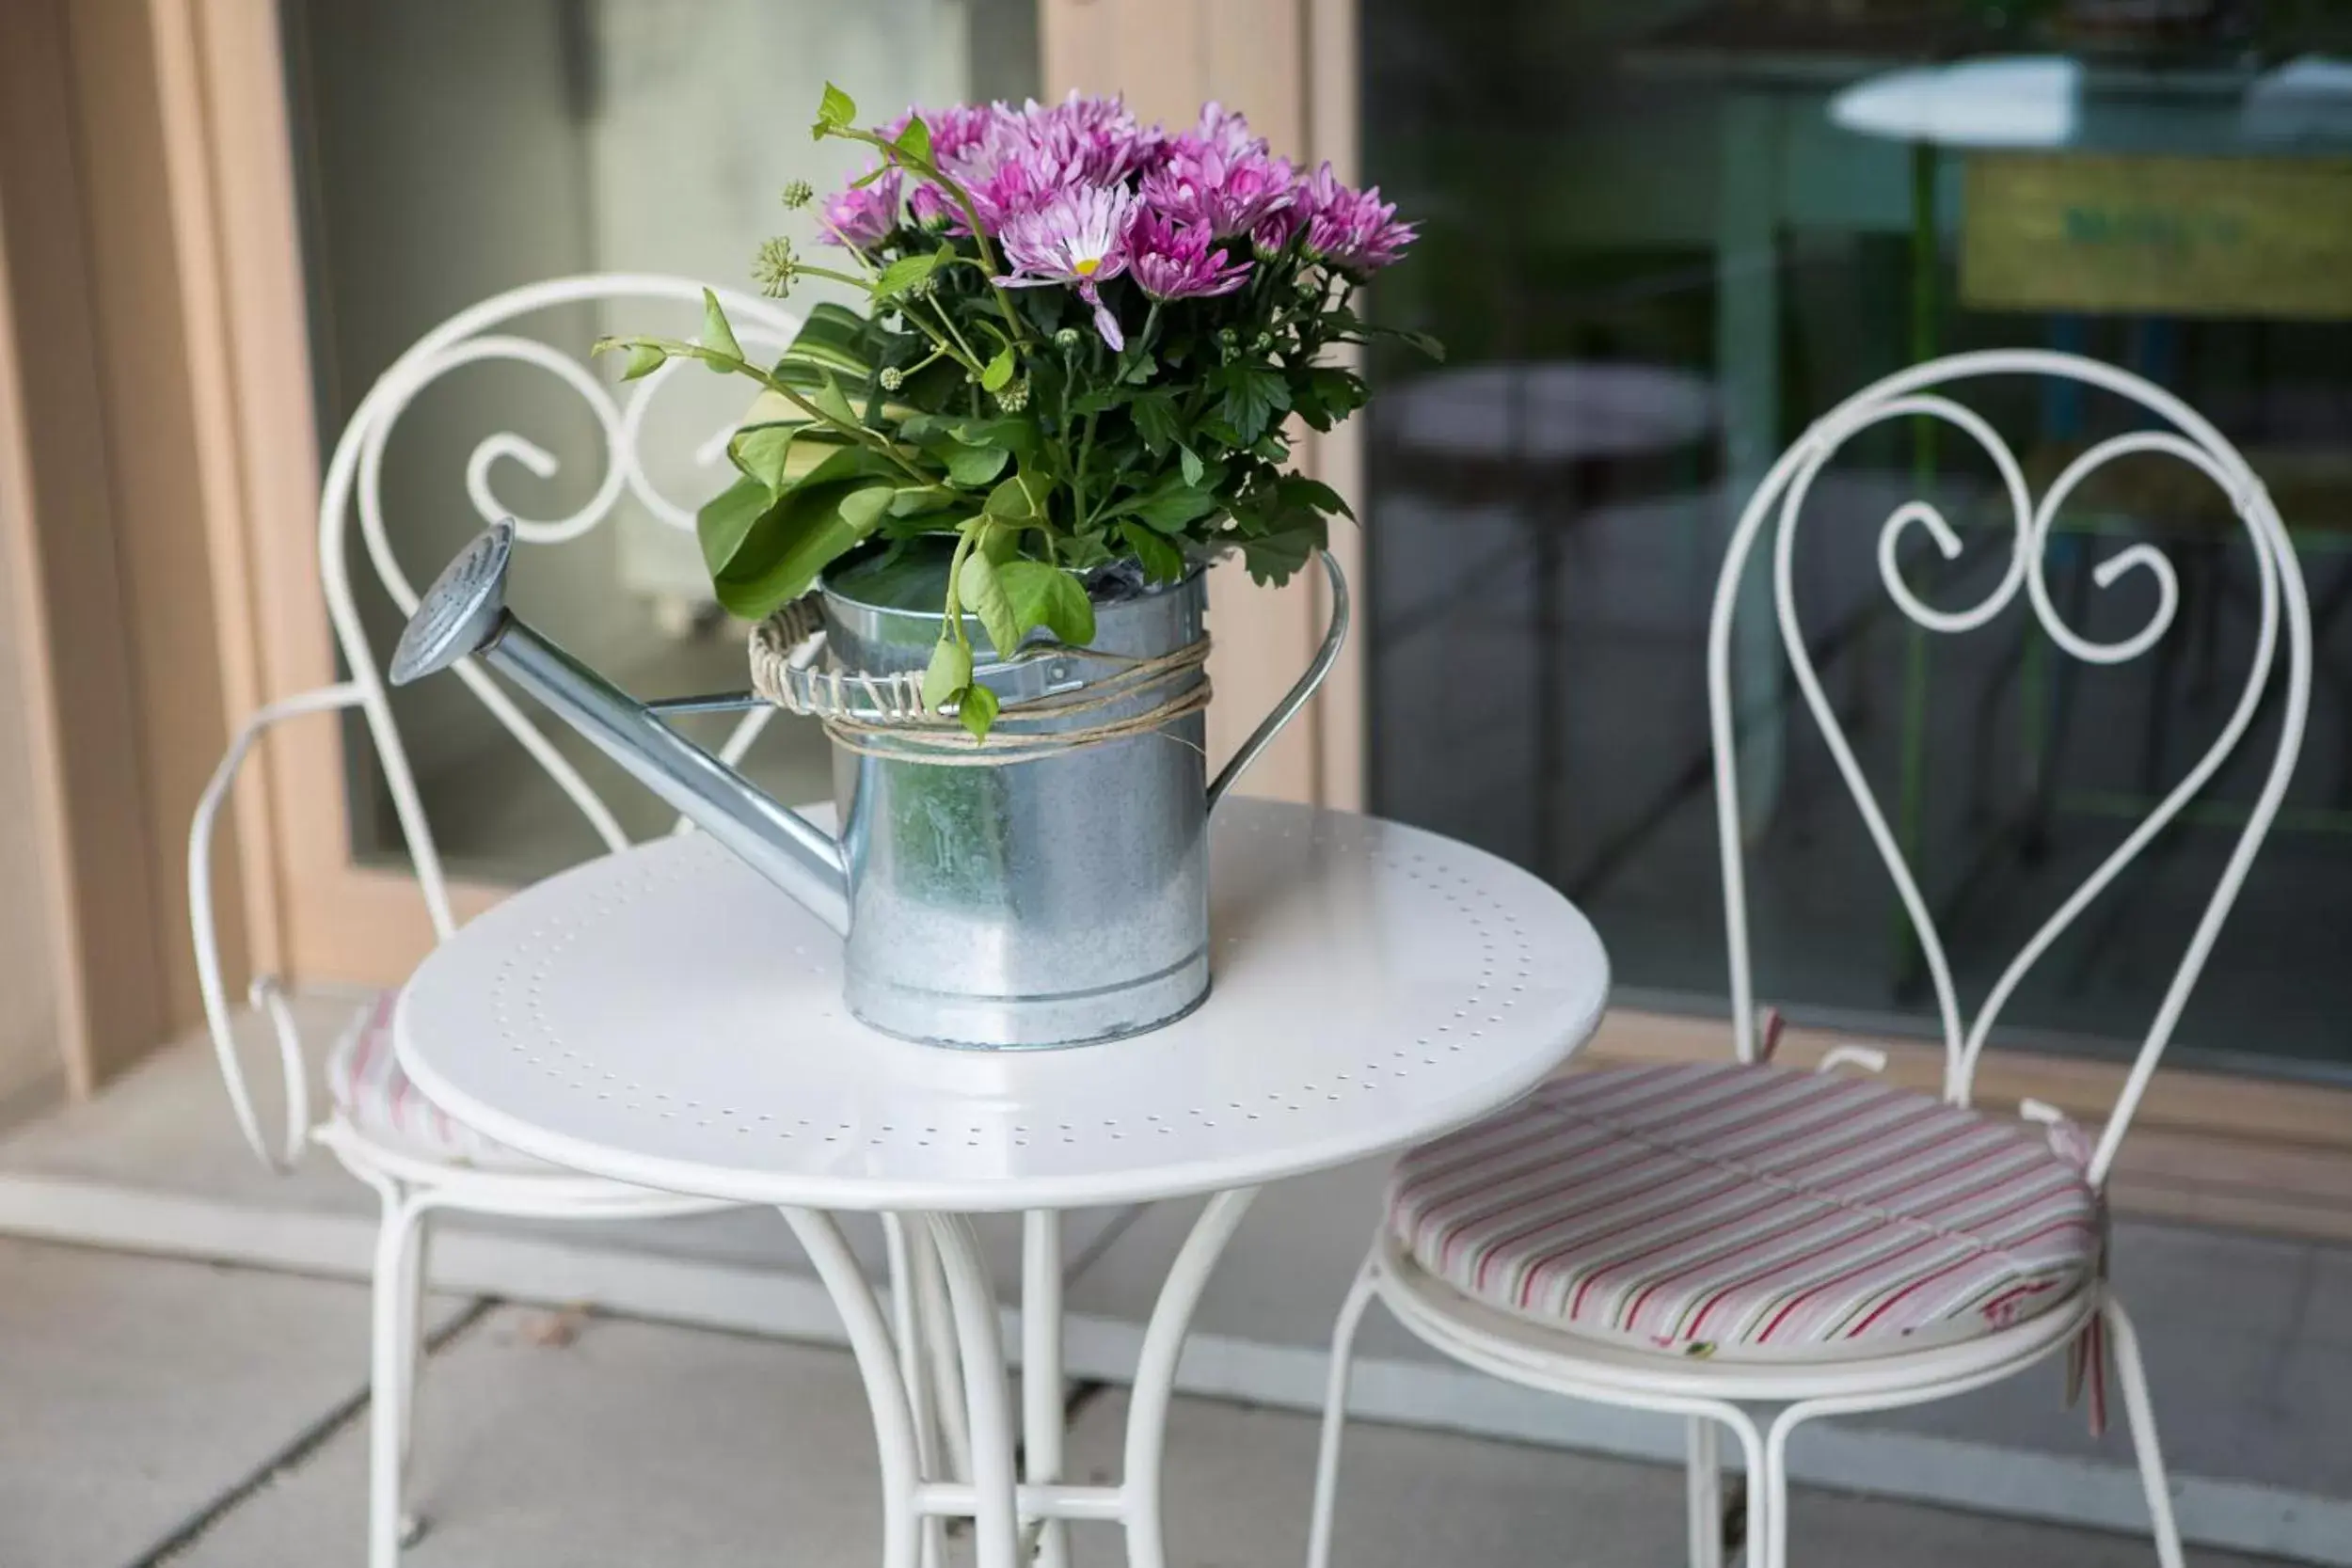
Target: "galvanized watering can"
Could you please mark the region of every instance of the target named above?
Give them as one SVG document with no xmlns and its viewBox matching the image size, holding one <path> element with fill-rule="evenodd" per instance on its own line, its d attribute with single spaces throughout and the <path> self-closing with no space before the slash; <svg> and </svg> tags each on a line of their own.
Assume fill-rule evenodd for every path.
<svg viewBox="0 0 2352 1568">
<path fill-rule="evenodd" d="M 773 800 L 667 724 L 678 714 L 748 708 L 771 699 L 751 692 L 640 704 L 517 619 L 503 605 L 514 531 L 501 522 L 454 560 L 419 603 L 389 672 L 400 685 L 476 656 L 569 723 L 658 795 L 846 939 L 845 1002 L 857 1018 L 896 1037 L 971 1048 L 1050 1047 L 1112 1039 L 1167 1023 L 1199 1005 L 1210 985 L 1205 818 L 1234 781 L 1315 692 L 1338 655 L 1349 620 L 1344 579 L 1327 553 L 1334 615 L 1312 664 L 1212 783 L 1204 783 L 1204 673 L 1180 655 L 1202 642 L 1206 593 L 1199 571 L 1173 585 L 1095 592 L 1096 639 L 1087 650 L 1036 641 L 974 675 L 999 696 L 1001 714 L 987 744 L 952 756 L 939 746 L 935 721 L 924 747 L 893 729 L 921 716 L 885 699 L 918 680 L 941 629 L 945 562 L 923 557 L 829 570 L 820 589 L 825 666 L 791 675 L 847 703 L 832 726 L 839 839 Z M 1069 731 L 1091 736 L 1163 711 L 1176 715 L 1143 732 L 1068 745 Z M 1168 679 L 1122 696 L 1129 673 L 1174 665 L 1174 697 Z M 974 767 L 994 748 L 1018 760 Z"/>
</svg>

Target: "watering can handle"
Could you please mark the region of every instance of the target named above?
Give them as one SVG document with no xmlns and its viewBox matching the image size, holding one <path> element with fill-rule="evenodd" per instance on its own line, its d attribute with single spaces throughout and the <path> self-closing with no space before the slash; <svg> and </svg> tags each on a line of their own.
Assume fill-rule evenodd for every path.
<svg viewBox="0 0 2352 1568">
<path fill-rule="evenodd" d="M 1207 788 L 1206 806 L 1211 814 L 1247 768 L 1253 763 L 1316 693 L 1333 667 L 1344 644 L 1350 623 L 1350 598 L 1346 580 L 1337 561 L 1328 550 L 1317 552 L 1330 587 L 1331 608 L 1328 627 L 1318 652 L 1300 678 L 1247 738 Z"/>
</svg>

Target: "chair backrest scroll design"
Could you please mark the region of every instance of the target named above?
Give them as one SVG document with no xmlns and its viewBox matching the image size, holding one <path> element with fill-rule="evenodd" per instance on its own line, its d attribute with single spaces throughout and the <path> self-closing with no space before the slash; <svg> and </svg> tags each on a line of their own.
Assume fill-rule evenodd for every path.
<svg viewBox="0 0 2352 1568">
<path fill-rule="evenodd" d="M 596 419 L 606 463 L 595 494 L 570 516 L 553 519 L 522 518 L 494 494 L 494 469 L 505 459 L 544 479 L 558 472 L 558 458 L 513 431 L 490 434 L 475 446 L 465 467 L 466 494 L 484 525 L 514 515 L 518 540 L 531 545 L 559 544 L 582 536 L 611 516 L 626 494 L 668 526 L 691 531 L 695 513 L 659 492 L 647 476 L 640 443 L 648 404 L 680 366 L 674 361 L 616 391 L 573 356 L 537 340 L 492 330 L 514 319 L 562 305 L 628 299 L 701 303 L 704 286 L 689 279 L 654 275 L 597 274 L 550 279 L 509 291 L 462 310 L 422 337 L 388 368 L 361 400 L 333 451 L 323 487 L 319 516 L 319 567 L 332 625 L 369 730 L 437 936 L 446 938 L 455 927 L 442 861 L 404 746 L 393 722 L 382 670 L 369 645 L 354 596 L 346 536 L 355 504 L 364 553 L 379 583 L 404 617 L 415 610 L 419 594 L 392 551 L 380 492 L 386 446 L 404 411 L 433 381 L 460 367 L 497 359 L 542 369 L 574 391 Z M 469 658 L 456 672 L 475 696 L 557 784 L 609 849 L 628 843 L 611 811 L 537 724 Z M 798 330 L 798 317 L 766 299 L 718 290 L 741 341 L 780 353 Z M 722 464 L 728 431 L 723 429 L 698 449 L 694 456 L 705 467 Z M 768 715 L 755 710 L 727 744 L 738 756 Z"/>
<path fill-rule="evenodd" d="M 2266 492 L 2232 444 L 2179 399 L 2135 374 L 2080 356 L 2031 349 L 1958 355 L 1902 371 L 1854 395 L 1816 423 L 1771 469 L 1737 522 L 1710 611 L 1708 679 L 1736 1044 L 1740 1060 L 1755 1059 L 1755 1007 L 1731 677 L 1731 629 L 1744 571 L 1759 533 L 1773 526 L 1772 594 L 1784 656 L 1912 924 L 1932 983 L 1946 1051 L 1945 1098 L 1965 1105 L 1985 1040 L 2026 974 L 2075 919 L 2211 781 L 2251 728 L 2275 676 L 2282 628 L 2287 664 L 2280 736 L 2259 794 L 2137 1051 L 2090 1163 L 2091 1180 L 2101 1182 L 2283 798 L 2298 752 L 2310 701 L 2311 639 L 2308 600 L 2293 546 Z M 2001 580 L 1976 605 L 1944 611 L 1921 602 L 1900 575 L 1904 531 L 1916 526 L 1947 561 L 1962 554 L 1962 539 L 1930 499 L 1915 499 L 1894 509 L 1879 531 L 1877 557 L 1883 586 L 1908 619 L 1933 633 L 1955 634 L 1986 626 L 2025 590 L 2037 624 L 2067 656 L 2101 666 L 2127 662 L 2155 646 L 2174 621 L 2180 592 L 2172 565 L 2153 544 L 2133 543 L 2093 567 L 2091 582 L 2105 590 L 2133 571 L 2147 573 L 2157 594 L 2154 612 L 2138 631 L 2112 642 L 2094 641 L 2067 626 L 2049 595 L 2045 553 L 2057 512 L 2092 472 L 2122 456 L 2159 452 L 2189 464 L 2218 485 L 2248 530 L 2260 583 L 2260 619 L 2249 680 L 2217 737 L 2193 767 L 2019 950 L 1969 1020 L 1963 1014 L 1940 931 L 1821 686 L 1799 627 L 1792 564 L 1799 515 L 1816 477 L 1847 442 L 1867 428 L 1907 416 L 1935 419 L 1957 427 L 1986 452 L 1998 471 L 2016 526 Z M 2135 431 L 2097 443 L 2075 458 L 2035 501 L 2015 456 L 1983 418 L 1931 388 L 1997 375 L 2050 375 L 2103 388 L 2136 403 L 2171 427 Z"/>
</svg>

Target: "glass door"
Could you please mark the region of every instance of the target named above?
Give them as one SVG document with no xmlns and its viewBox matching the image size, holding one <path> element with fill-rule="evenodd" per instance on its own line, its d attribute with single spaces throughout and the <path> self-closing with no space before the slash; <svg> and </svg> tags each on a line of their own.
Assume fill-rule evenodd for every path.
<svg viewBox="0 0 2352 1568">
<path fill-rule="evenodd" d="M 1032 94 L 1038 72 L 1036 0 L 282 0 L 283 35 L 320 451 L 329 451 L 358 399 L 393 357 L 453 312 L 504 290 L 555 276 L 594 272 L 662 272 L 749 290 L 754 249 L 779 231 L 813 249 L 811 219 L 777 203 L 787 181 L 841 179 L 851 167 L 840 145 L 815 146 L 805 131 L 824 83 L 837 79 L 870 105 Z M 403 415 L 387 446 L 382 485 L 388 537 L 411 581 L 425 582 L 484 521 L 469 496 L 469 460 L 486 436 L 507 432 L 553 459 L 544 473 L 512 455 L 485 465 L 479 483 L 519 516 L 563 518 L 596 492 L 610 460 L 595 420 L 573 388 L 532 365 L 485 362 L 443 375 Z M 613 516 L 574 541 L 532 551 L 516 587 L 525 614 L 618 681 L 645 697 L 742 686 L 742 635 L 709 602 L 694 537 L 625 498 Z M 394 710 L 452 873 L 478 881 L 512 884 L 569 864 L 598 847 L 584 820 L 460 685 L 435 681 L 396 694 Z M 725 482 L 706 443 L 741 412 L 740 391 L 711 377 L 679 377 L 656 404 L 643 446 L 653 485 L 689 513 Z M 372 751 L 355 721 L 342 748 L 351 857 L 361 866 L 404 864 L 404 846 Z M 514 326 L 575 357 L 606 332 L 693 333 L 697 312 L 651 303 L 548 309 Z M 830 793 L 826 743 L 814 727 L 787 719 L 773 726 L 749 768 L 785 800 Z M 559 725 L 549 730 L 637 836 L 661 831 L 670 815 Z M 398 636 L 399 615 L 373 585 L 355 543 L 354 568 L 379 661 Z"/>
<path fill-rule="evenodd" d="M 1426 224 L 1415 262 L 1382 277 L 1375 313 L 1449 342 L 1445 367 L 1375 356 L 1368 456 L 1370 788 L 1375 809 L 1486 845 L 1554 880 L 1608 932 L 1624 1003 L 1720 1012 L 1726 986 L 1703 669 L 1708 610 L 1731 519 L 1767 465 L 1821 411 L 1888 372 L 1937 354 L 1994 345 L 2069 349 L 2134 369 L 2184 397 L 2248 451 L 2290 525 L 2310 582 L 2318 646 L 2312 723 L 2292 795 L 2178 1036 L 2175 1057 L 2351 1080 L 2352 780 L 2340 700 L 2352 674 L 2352 24 L 2339 6 L 1941 0 L 1513 0 L 1473 27 L 1436 0 L 1359 0 L 1365 175 Z M 2091 571 L 2132 540 L 2159 546 L 2180 575 L 2179 618 L 2155 653 L 2110 669 L 2067 659 L 2017 606 L 1973 636 L 1928 636 L 1899 613 L 1879 582 L 1874 544 L 1894 505 L 1930 496 L 1964 534 L 1960 560 L 1904 567 L 1928 603 L 1961 608 L 1984 596 L 2009 545 L 1992 466 L 1963 439 L 1890 426 L 1826 473 L 1797 554 L 1797 595 L 1814 660 L 1935 911 L 1969 1006 L 2033 930 L 2211 744 L 2243 689 L 2256 621 L 2252 556 L 2220 496 L 2160 457 L 2118 464 L 2068 508 L 2047 557 L 2053 596 L 2086 636 L 2136 631 L 2153 610 L 2145 580 L 2095 591 Z M 1920 952 L 1808 714 L 1776 677 L 1770 591 L 1749 583 L 1740 662 L 1758 997 L 1824 1025 L 1931 1036 L 1935 1013 Z M 2077 924 L 2007 1011 L 2009 1044 L 2110 1054 L 2142 1036 L 2258 784 L 2277 727 L 2267 713 L 2213 792 Z M 2039 490 L 2086 444 L 2130 426 L 2120 403 L 2016 384 L 1981 400 Z"/>
</svg>

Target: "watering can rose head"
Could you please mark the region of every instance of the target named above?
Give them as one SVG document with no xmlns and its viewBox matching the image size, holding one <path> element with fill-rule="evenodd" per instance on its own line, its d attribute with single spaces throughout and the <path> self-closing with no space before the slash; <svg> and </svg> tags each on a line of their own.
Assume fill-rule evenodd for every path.
<svg viewBox="0 0 2352 1568">
<path fill-rule="evenodd" d="M 722 605 L 756 621 L 809 589 L 826 566 L 855 549 L 935 535 L 953 538 L 941 634 L 924 686 L 925 700 L 984 736 L 996 709 L 988 688 L 974 684 L 968 614 L 1005 657 L 1039 628 L 1073 646 L 1094 637 L 1088 576 L 1119 565 L 1152 583 L 1174 582 L 1214 557 L 1238 549 L 1255 579 L 1280 583 L 1312 557 L 1344 501 L 1325 484 L 1288 471 L 1287 417 L 1325 431 L 1365 402 L 1365 384 L 1327 351 L 1389 335 L 1438 355 L 1430 339 L 1373 327 L 1349 308 L 1356 288 L 1401 257 L 1415 236 L 1376 192 L 1343 185 L 1328 166 L 1298 170 L 1215 103 L 1184 131 L 1140 124 L 1117 99 L 958 105 L 865 129 L 847 95 L 827 87 L 814 134 L 871 148 L 868 169 L 828 198 L 795 182 L 786 204 L 810 210 L 825 250 L 808 256 L 782 238 L 761 247 L 754 276 L 771 297 L 815 277 L 858 290 L 866 309 L 816 304 L 787 351 L 771 363 L 749 359 L 713 293 L 699 341 L 624 337 L 597 345 L 625 353 L 631 378 L 680 356 L 753 379 L 762 388 L 727 449 L 740 477 L 700 512 L 699 537 Z"/>
</svg>

